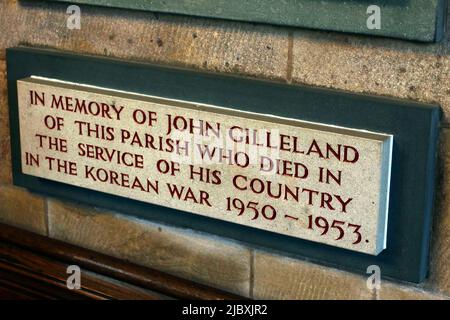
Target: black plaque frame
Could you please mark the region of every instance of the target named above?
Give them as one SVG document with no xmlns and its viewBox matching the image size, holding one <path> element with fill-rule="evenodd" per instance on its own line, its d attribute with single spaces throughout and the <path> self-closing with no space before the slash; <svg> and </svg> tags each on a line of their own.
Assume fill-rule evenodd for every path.
<svg viewBox="0 0 450 320">
<path fill-rule="evenodd" d="M 78 55 L 50 50 L 20 47 L 7 49 L 7 67 L 13 173 L 14 184 L 40 193 L 111 209 L 143 218 L 181 227 L 191 228 L 243 241 L 255 247 L 331 266 L 364 274 L 369 265 L 380 265 L 383 277 L 412 282 L 420 282 L 427 276 L 428 259 L 435 186 L 436 160 L 441 112 L 438 106 L 401 100 L 353 94 L 337 91 L 241 78 L 99 57 Z M 388 228 L 388 248 L 377 256 L 373 256 L 214 219 L 145 203 L 27 175 L 21 173 L 21 157 L 17 97 L 17 80 L 30 76 L 39 76 L 109 88 L 215 105 L 242 110 L 276 115 L 284 117 L 394 134 L 394 145 Z"/>
</svg>

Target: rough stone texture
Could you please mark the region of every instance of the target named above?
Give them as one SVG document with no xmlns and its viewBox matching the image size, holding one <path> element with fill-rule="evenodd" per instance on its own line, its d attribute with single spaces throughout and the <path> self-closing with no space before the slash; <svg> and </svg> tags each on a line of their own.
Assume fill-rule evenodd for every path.
<svg viewBox="0 0 450 320">
<path fill-rule="evenodd" d="M 0 2 L 0 11 L 2 15 L 0 22 L 0 60 L 5 58 L 5 48 L 25 44 L 99 55 L 142 60 L 197 68 L 228 73 L 237 73 L 268 78 L 281 78 L 285 76 L 287 64 L 287 30 L 275 27 L 231 22 L 224 23 L 219 20 L 203 19 L 163 14 L 157 15 L 150 12 L 145 12 L 82 6 L 81 30 L 69 30 L 66 26 L 67 13 L 66 15 L 67 4 L 27 1 L 8 0 Z"/>
<path fill-rule="evenodd" d="M 307 31 L 302 30 L 295 33 L 293 49 L 293 82 L 356 92 L 410 99 L 424 102 L 441 104 L 445 112 L 447 123 L 450 110 L 450 51 L 446 42 L 434 45 L 427 45 L 394 40 L 339 34 L 331 34 Z"/>
<path fill-rule="evenodd" d="M 0 186 L 0 222 L 8 224 L 27 230 L 43 235 L 47 235 L 44 200 L 40 197 L 32 194 L 23 189 L 10 186 Z"/>
<path fill-rule="evenodd" d="M 150 1 L 144 0 L 110 0 L 106 1 L 92 0 L 53 0 L 73 3 L 101 5 L 114 7 L 138 9 L 152 11 L 180 13 L 190 15 L 222 18 L 227 19 L 270 23 L 316 29 L 341 31 L 374 35 L 382 35 L 405 39 L 410 39 L 424 41 L 434 41 L 437 30 L 441 31 L 442 25 L 436 21 L 436 16 L 442 12 L 443 0 L 412 0 L 404 1 L 378 0 L 374 3 L 381 7 L 382 28 L 370 30 L 367 26 L 367 11 L 371 2 L 361 1 L 344 1 L 327 0 L 315 1 L 307 0 L 285 1 L 280 5 L 279 0 L 263 0 L 253 1 L 231 0 L 199 1 L 157 0 Z"/>
<path fill-rule="evenodd" d="M 383 281 L 381 285 L 381 289 L 376 292 L 376 299 L 381 300 L 440 300 L 444 299 L 448 300 L 450 298 L 442 295 L 428 292 L 415 288 L 396 284 Z"/>
<path fill-rule="evenodd" d="M 6 64 L 4 60 L 0 60 L 0 184 L 11 184 L 12 180 L 11 167 L 11 158 L 10 142 L 9 121 L 9 117 L 7 97 L 6 67 Z"/>
<path fill-rule="evenodd" d="M 361 276 L 338 270 L 321 266 L 307 262 L 284 257 L 261 251 L 255 251 L 254 256 L 254 279 L 253 296 L 257 299 L 295 299 L 310 300 L 323 299 L 327 300 L 342 299 L 373 299 L 373 291 L 368 289 L 366 285 L 366 279 Z"/>
<path fill-rule="evenodd" d="M 49 236 L 54 238 L 143 265 L 195 281 L 220 288 L 232 292 L 248 296 L 250 281 L 250 249 L 233 242 L 225 241 L 218 237 L 205 235 L 188 230 L 179 229 L 132 218 L 109 212 L 100 211 L 64 203 L 50 199 L 48 204 L 49 224 Z"/>
<path fill-rule="evenodd" d="M 441 168 L 439 192 L 439 200 L 436 209 L 433 230 L 433 235 L 431 257 L 430 277 L 425 286 L 447 295 L 450 296 L 450 129 L 446 128 L 442 130 L 441 146 Z"/>
<path fill-rule="evenodd" d="M 447 36 L 448 41 L 433 45 L 352 35 L 283 28 L 242 23 L 92 7 L 82 7 L 82 29 L 72 31 L 66 28 L 66 5 L 36 1 L 5 0 L 0 2 L 0 176 L 0 221 L 18 226 L 42 234 L 46 233 L 43 199 L 22 189 L 3 185 L 10 183 L 9 142 L 5 74 L 5 48 L 21 44 L 138 60 L 274 79 L 303 84 L 410 99 L 441 104 L 448 116 L 450 109 L 450 32 Z M 248 295 L 250 286 L 250 252 L 245 247 L 213 237 L 124 217 L 87 208 L 74 207 L 50 200 L 50 232 L 54 237 L 238 293 Z M 365 277 L 309 263 L 257 251 L 254 262 L 254 298 L 342 299 L 411 299 L 450 297 L 450 178 L 450 121 L 447 115 L 443 138 L 441 183 L 439 189 L 440 198 L 434 226 L 430 275 L 429 280 L 419 286 L 402 285 L 386 282 L 377 294 L 367 290 Z"/>
</svg>

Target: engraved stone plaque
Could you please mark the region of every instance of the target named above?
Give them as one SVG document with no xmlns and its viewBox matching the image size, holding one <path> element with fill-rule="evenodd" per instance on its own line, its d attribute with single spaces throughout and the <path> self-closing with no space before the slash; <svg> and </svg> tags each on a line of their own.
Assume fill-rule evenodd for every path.
<svg viewBox="0 0 450 320">
<path fill-rule="evenodd" d="M 52 50 L 20 47 L 6 49 L 13 184 L 43 195 L 96 206 L 145 220 L 198 231 L 238 241 L 247 246 L 350 271 L 365 274 L 368 266 L 377 265 L 382 269 L 382 277 L 419 283 L 427 276 L 430 238 L 432 224 L 441 109 L 436 105 L 299 85 L 293 85 L 101 57 L 73 54 Z"/>
<path fill-rule="evenodd" d="M 393 135 L 243 111 L 198 103 L 194 101 L 182 101 L 36 77 L 17 80 L 22 173 L 102 192 L 184 211 L 268 231 L 373 255 L 377 255 L 386 248 L 386 241 Z"/>
</svg>

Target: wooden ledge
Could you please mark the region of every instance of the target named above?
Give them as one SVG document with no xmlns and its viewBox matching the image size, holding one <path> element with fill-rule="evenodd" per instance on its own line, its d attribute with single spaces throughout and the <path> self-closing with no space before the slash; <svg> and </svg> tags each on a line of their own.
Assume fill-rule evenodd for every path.
<svg viewBox="0 0 450 320">
<path fill-rule="evenodd" d="M 246 298 L 161 272 L 156 270 L 140 266 L 109 256 L 10 226 L 0 223 L 0 298 L 77 299 L 179 299 L 212 300 L 245 299 Z M 66 286 L 66 280 L 69 275 L 66 272 L 68 265 L 78 265 L 82 271 L 81 290 L 69 290 Z"/>
</svg>

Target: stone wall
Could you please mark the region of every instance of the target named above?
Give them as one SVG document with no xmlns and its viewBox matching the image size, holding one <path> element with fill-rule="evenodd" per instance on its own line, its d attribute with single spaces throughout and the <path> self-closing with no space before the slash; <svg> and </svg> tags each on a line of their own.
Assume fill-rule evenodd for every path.
<svg viewBox="0 0 450 320">
<path fill-rule="evenodd" d="M 425 44 L 379 38 L 190 17 L 113 9 L 82 6 L 81 30 L 66 29 L 66 5 L 37 1 L 2 0 L 0 7 L 0 221 L 71 243 L 253 298 L 286 299 L 450 299 L 450 39 L 438 44 Z M 286 257 L 232 240 L 208 234 L 128 217 L 121 214 L 41 196 L 12 185 L 11 173 L 5 56 L 5 47 L 24 45 L 136 60 L 271 80 L 294 84 L 303 84 L 441 104 L 445 114 L 442 125 L 438 196 L 433 232 L 431 266 L 428 279 L 420 285 L 383 281 L 381 291 L 369 291 L 366 286 L 366 277 Z"/>
</svg>

